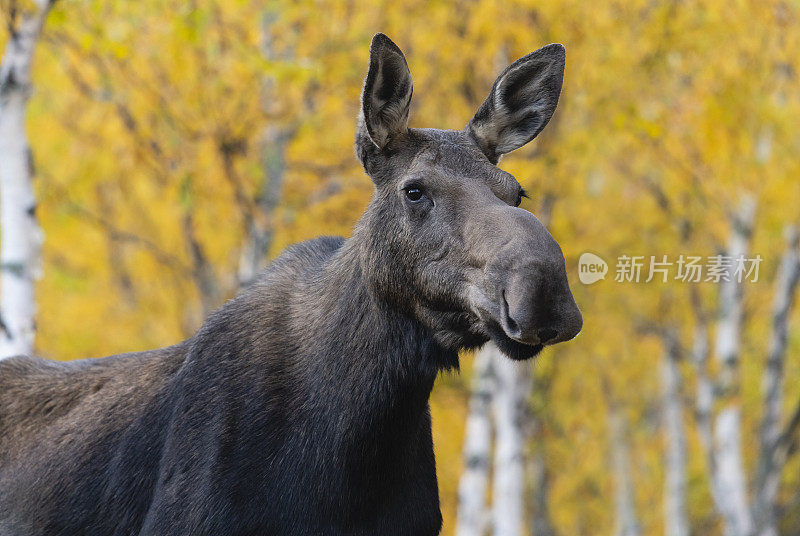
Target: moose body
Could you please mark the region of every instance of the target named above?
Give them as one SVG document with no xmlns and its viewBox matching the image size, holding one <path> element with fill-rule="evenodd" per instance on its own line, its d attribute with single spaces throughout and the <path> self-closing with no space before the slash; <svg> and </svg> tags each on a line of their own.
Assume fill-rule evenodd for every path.
<svg viewBox="0 0 800 536">
<path fill-rule="evenodd" d="M 462 132 L 407 128 L 412 81 L 402 52 L 380 33 L 373 40 L 356 141 L 356 153 L 375 184 L 375 195 L 350 239 L 324 237 L 293 246 L 276 259 L 256 281 L 211 316 L 193 338 L 165 349 L 64 364 L 21 356 L 0 362 L 0 536 L 213 535 L 436 535 L 441 525 L 428 399 L 438 372 L 458 367 L 458 351 L 494 340 L 511 359 L 527 359 L 547 345 L 570 339 L 580 330 L 582 319 L 569 290 L 561 249 L 533 215 L 516 207 L 522 192 L 515 179 L 495 166 L 500 155 L 527 143 L 544 127 L 556 107 L 563 71 L 563 48 L 552 44 L 513 63 L 498 79 L 486 102 Z"/>
</svg>

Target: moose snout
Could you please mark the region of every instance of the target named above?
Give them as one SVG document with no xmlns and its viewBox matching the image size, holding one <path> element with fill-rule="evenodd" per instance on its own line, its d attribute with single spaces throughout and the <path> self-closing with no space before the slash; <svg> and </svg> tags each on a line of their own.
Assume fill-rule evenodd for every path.
<svg viewBox="0 0 800 536">
<path fill-rule="evenodd" d="M 559 245 L 536 216 L 524 209 L 498 205 L 474 218 L 474 226 L 468 229 L 470 235 L 476 237 L 477 243 L 483 246 L 482 252 L 486 259 L 483 272 L 483 290 L 474 293 L 473 304 L 479 315 L 483 318 L 498 345 L 511 357 L 524 359 L 533 355 L 504 344 L 503 338 L 535 348 L 567 341 L 575 337 L 582 330 L 583 318 L 569 287 L 564 257 Z"/>
<path fill-rule="evenodd" d="M 495 260 L 487 271 L 487 283 L 495 297 L 497 322 L 508 337 L 518 342 L 529 345 L 550 345 L 573 339 L 582 329 L 583 319 L 569 287 L 563 255 L 559 246 L 537 219 L 528 213 L 531 219 L 525 218 L 527 233 L 519 233 L 516 239 L 509 242 L 496 253 Z"/>
</svg>

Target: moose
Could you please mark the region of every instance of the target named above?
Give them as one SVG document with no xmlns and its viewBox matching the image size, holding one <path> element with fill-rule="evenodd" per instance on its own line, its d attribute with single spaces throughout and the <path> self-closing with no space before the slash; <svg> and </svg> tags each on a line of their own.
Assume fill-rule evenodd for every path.
<svg viewBox="0 0 800 536">
<path fill-rule="evenodd" d="M 255 281 L 210 316 L 194 336 L 169 348 L 61 363 L 21 355 L 0 362 L 0 536 L 437 535 L 442 526 L 432 441 L 429 396 L 439 371 L 459 368 L 458 353 L 493 341 L 509 359 L 526 360 L 540 353 L 544 347 L 574 338 L 582 328 L 582 317 L 569 288 L 563 252 L 542 223 L 519 205 L 525 193 L 515 178 L 497 167 L 499 158 L 536 138 L 554 113 L 562 86 L 566 52 L 561 44 L 550 44 L 512 63 L 500 74 L 485 101 L 462 131 L 408 128 L 413 81 L 403 52 L 388 37 L 378 33 L 372 40 L 355 141 L 356 155 L 374 184 L 373 197 L 349 239 L 322 237 L 288 247 Z"/>
</svg>

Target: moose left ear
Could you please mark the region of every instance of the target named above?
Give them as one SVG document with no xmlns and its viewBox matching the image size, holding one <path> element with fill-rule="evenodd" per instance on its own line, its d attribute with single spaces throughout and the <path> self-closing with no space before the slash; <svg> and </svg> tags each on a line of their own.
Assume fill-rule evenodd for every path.
<svg viewBox="0 0 800 536">
<path fill-rule="evenodd" d="M 379 32 L 373 38 L 370 49 L 370 63 L 362 94 L 362 105 L 359 129 L 366 127 L 367 133 L 372 142 L 380 149 L 384 148 L 392 138 L 407 131 L 410 105 L 412 93 L 412 77 L 405 58 L 400 48 L 385 35 Z"/>
<path fill-rule="evenodd" d="M 565 62 L 565 50 L 562 44 L 550 44 L 514 62 L 497 78 L 489 95 L 466 128 L 476 140 L 489 160 L 496 164 L 502 154 L 508 153 L 526 144 L 539 134 L 553 115 L 561 92 Z"/>
</svg>

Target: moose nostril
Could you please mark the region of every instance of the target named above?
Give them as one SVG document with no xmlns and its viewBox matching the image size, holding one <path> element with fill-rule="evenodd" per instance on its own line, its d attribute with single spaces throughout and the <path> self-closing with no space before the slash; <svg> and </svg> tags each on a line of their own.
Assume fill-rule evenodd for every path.
<svg viewBox="0 0 800 536">
<path fill-rule="evenodd" d="M 537 333 L 540 343 L 544 344 L 545 343 L 555 338 L 559 334 L 555 330 L 551 329 L 540 329 Z"/>
<path fill-rule="evenodd" d="M 503 307 L 503 319 L 506 329 L 512 336 L 516 336 L 520 334 L 520 329 L 516 321 L 511 317 L 508 303 L 506 299 L 505 291 L 502 291 Z"/>
</svg>

